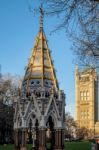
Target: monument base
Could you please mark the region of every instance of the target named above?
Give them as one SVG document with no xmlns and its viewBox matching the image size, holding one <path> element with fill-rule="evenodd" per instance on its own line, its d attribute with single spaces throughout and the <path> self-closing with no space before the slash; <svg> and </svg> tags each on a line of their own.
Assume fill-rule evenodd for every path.
<svg viewBox="0 0 99 150">
<path fill-rule="evenodd" d="M 46 150 L 46 147 L 42 146 L 40 146 L 39 145 L 38 150 Z"/>
<path fill-rule="evenodd" d="M 54 148 L 54 150 L 64 150 L 64 148 L 60 147 L 62 148 Z"/>
<path fill-rule="evenodd" d="M 25 147 L 21 147 L 20 150 L 27 150 L 27 148 Z"/>
</svg>

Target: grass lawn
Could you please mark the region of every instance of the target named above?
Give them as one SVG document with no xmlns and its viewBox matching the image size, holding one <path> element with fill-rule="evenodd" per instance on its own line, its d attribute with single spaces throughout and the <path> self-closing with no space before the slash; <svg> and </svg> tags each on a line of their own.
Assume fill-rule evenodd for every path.
<svg viewBox="0 0 99 150">
<path fill-rule="evenodd" d="M 89 142 L 65 142 L 65 146 L 64 150 L 91 150 L 91 143 Z M 0 150 L 14 150 L 14 146 L 12 145 L 7 145 L 1 146 L 0 144 Z M 31 150 L 31 145 L 28 145 L 28 150 Z"/>
<path fill-rule="evenodd" d="M 12 145 L 5 145 L 1 146 L 0 144 L 0 150 L 14 150 L 14 146 Z"/>
<path fill-rule="evenodd" d="M 91 143 L 89 142 L 65 142 L 65 149 L 63 150 L 91 150 Z"/>
</svg>

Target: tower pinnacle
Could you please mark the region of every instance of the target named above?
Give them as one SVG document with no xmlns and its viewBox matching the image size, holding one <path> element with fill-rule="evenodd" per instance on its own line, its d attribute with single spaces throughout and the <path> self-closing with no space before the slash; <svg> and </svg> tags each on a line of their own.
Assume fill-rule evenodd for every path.
<svg viewBox="0 0 99 150">
<path fill-rule="evenodd" d="M 40 31 L 44 30 L 43 29 L 43 21 L 44 13 L 43 6 L 41 4 L 40 11 Z"/>
</svg>

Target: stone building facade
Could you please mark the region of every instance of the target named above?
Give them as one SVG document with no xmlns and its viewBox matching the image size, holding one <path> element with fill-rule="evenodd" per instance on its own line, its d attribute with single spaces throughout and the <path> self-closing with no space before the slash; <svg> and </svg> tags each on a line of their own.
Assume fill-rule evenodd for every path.
<svg viewBox="0 0 99 150">
<path fill-rule="evenodd" d="M 90 130 L 92 130 L 94 136 L 99 134 L 99 130 L 98 113 L 98 82 L 98 78 L 97 74 L 96 69 L 92 68 L 88 68 L 83 70 L 84 71 L 80 71 L 77 65 L 76 70 L 75 82 L 76 88 L 76 118 L 79 128 L 84 127 Z"/>
</svg>

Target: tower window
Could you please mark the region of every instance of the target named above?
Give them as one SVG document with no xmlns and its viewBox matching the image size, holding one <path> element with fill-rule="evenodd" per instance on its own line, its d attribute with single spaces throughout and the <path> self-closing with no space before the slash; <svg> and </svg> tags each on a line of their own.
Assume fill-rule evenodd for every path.
<svg viewBox="0 0 99 150">
<path fill-rule="evenodd" d="M 83 99 L 83 92 L 80 92 L 80 97 L 82 101 Z"/>
<path fill-rule="evenodd" d="M 85 101 L 88 100 L 89 100 L 89 92 L 87 91 L 81 91 L 80 94 L 80 99 Z"/>
</svg>

